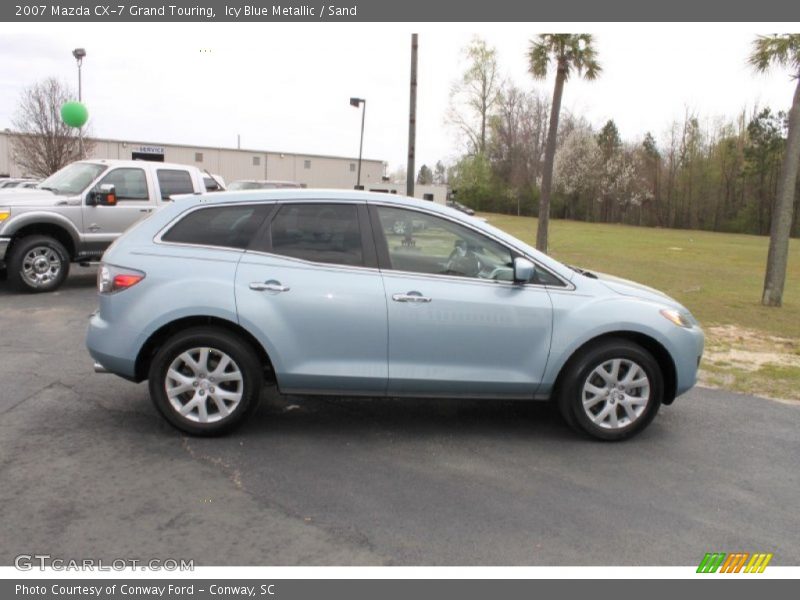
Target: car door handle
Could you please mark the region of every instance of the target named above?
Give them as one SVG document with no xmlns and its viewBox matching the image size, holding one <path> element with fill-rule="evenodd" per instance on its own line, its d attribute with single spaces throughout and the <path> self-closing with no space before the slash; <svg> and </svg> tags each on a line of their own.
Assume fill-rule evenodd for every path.
<svg viewBox="0 0 800 600">
<path fill-rule="evenodd" d="M 414 291 L 406 293 L 398 293 L 392 295 L 392 299 L 397 302 L 420 303 L 429 303 L 432 299 L 428 297 L 424 297 L 421 293 Z"/>
<path fill-rule="evenodd" d="M 149 213 L 152 212 L 152 208 L 141 208 L 140 207 L 139 212 L 145 213 Z"/>
<path fill-rule="evenodd" d="M 259 291 L 286 292 L 290 290 L 289 286 L 282 285 L 279 281 L 274 280 L 270 280 L 265 282 L 251 282 L 249 285 L 250 290 Z"/>
</svg>

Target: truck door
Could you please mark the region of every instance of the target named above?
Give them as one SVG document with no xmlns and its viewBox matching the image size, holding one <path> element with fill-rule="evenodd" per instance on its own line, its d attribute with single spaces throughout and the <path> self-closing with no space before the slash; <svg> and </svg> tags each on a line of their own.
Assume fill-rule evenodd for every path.
<svg viewBox="0 0 800 600">
<path fill-rule="evenodd" d="M 84 196 L 83 222 L 86 250 L 101 250 L 134 223 L 150 214 L 155 206 L 154 187 L 143 168 L 133 167 L 114 167 L 92 187 Z M 117 200 L 117 206 L 89 206 L 86 201 L 91 193 L 103 184 L 114 184 Z"/>
</svg>

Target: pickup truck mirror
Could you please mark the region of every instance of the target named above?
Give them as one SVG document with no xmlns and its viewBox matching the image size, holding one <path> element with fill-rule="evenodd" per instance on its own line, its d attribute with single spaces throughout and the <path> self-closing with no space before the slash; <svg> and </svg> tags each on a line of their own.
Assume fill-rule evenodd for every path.
<svg viewBox="0 0 800 600">
<path fill-rule="evenodd" d="M 117 206 L 117 198 L 114 184 L 102 184 L 90 193 L 87 198 L 87 205 L 94 206 Z"/>
</svg>

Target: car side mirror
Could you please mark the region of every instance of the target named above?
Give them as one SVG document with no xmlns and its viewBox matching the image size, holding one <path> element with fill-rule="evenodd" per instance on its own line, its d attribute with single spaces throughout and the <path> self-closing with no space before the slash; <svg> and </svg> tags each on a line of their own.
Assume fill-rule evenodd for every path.
<svg viewBox="0 0 800 600">
<path fill-rule="evenodd" d="M 102 184 L 90 193 L 87 199 L 87 204 L 91 206 L 117 206 L 117 198 L 114 184 Z"/>
<path fill-rule="evenodd" d="M 533 278 L 535 271 L 535 265 L 527 259 L 520 257 L 516 257 L 513 262 L 513 277 L 515 283 L 527 283 Z"/>
</svg>

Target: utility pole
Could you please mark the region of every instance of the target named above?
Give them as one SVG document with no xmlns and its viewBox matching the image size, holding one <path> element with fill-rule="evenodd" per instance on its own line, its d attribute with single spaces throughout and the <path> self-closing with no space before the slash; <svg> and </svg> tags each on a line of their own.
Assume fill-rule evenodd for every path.
<svg viewBox="0 0 800 600">
<path fill-rule="evenodd" d="M 414 197 L 415 173 L 415 156 L 416 134 L 416 111 L 417 89 L 417 72 L 418 50 L 418 33 L 412 34 L 411 49 L 410 93 L 409 124 L 408 149 L 407 180 L 406 196 Z"/>
</svg>

